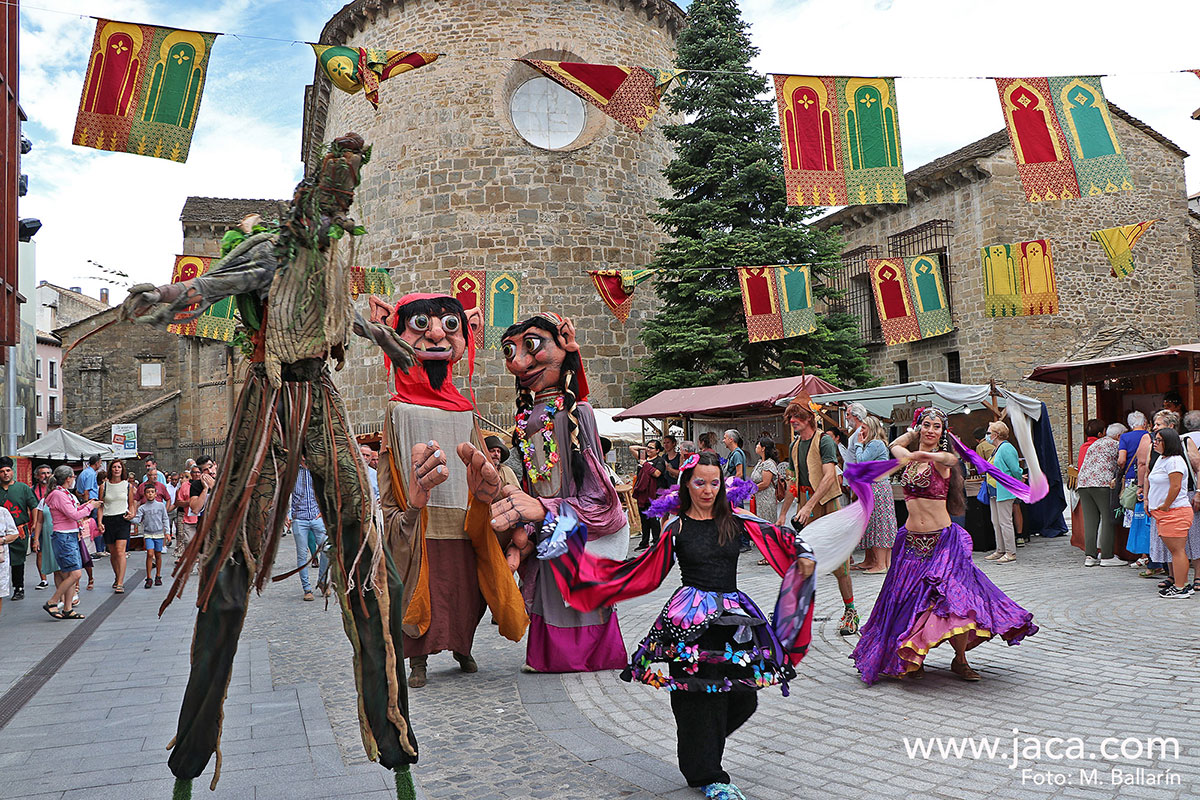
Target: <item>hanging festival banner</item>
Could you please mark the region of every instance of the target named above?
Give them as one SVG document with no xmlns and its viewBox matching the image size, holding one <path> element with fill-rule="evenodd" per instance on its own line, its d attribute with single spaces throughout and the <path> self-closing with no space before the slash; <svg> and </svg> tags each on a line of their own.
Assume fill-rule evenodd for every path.
<svg viewBox="0 0 1200 800">
<path fill-rule="evenodd" d="M 392 50 L 311 44 L 323 72 L 337 88 L 350 95 L 365 89 L 364 96 L 376 109 L 379 105 L 379 84 L 389 78 L 432 63 L 439 57 L 437 53 Z"/>
<path fill-rule="evenodd" d="M 662 97 L 673 80 L 683 81 L 686 70 L 661 70 L 632 66 L 520 59 L 524 63 L 541 72 L 554 81 L 596 107 L 615 120 L 638 132 L 645 129 L 659 108 Z"/>
<path fill-rule="evenodd" d="M 1032 202 L 1078 198 L 1133 190 L 1132 177 L 1114 130 L 1099 76 L 1063 76 L 1044 78 L 995 78 L 1012 148 L 1027 199 Z"/>
<path fill-rule="evenodd" d="M 779 292 L 776 265 L 737 268 L 740 280 L 745 318 L 750 342 L 756 342 L 780 339 L 784 336 L 779 298 Z"/>
<path fill-rule="evenodd" d="M 229 342 L 233 340 L 237 322 L 235 297 L 227 297 L 215 303 L 194 319 L 187 322 L 169 325 L 167 330 L 181 335 L 195 336 Z M 186 281 L 206 273 L 216 259 L 202 256 L 178 255 L 172 273 L 172 283 Z"/>
<path fill-rule="evenodd" d="M 177 255 L 171 277 L 171 283 L 180 283 L 197 277 L 207 271 L 213 259 L 209 257 Z M 171 324 L 167 326 L 167 331 L 175 334 L 192 336 L 196 335 L 197 320 L 191 320 L 186 322 Z M 184 312 L 194 310 L 196 305 L 185 307 Z"/>
<path fill-rule="evenodd" d="M 362 294 L 371 294 L 386 298 L 391 296 L 395 291 L 389 270 L 380 268 L 351 267 L 350 282 L 350 293 L 352 298 L 356 299 Z"/>
<path fill-rule="evenodd" d="M 922 336 L 919 321 L 915 312 L 904 258 L 889 258 L 885 259 L 871 259 L 867 261 L 872 290 L 885 341 L 888 346 L 919 340 Z"/>
<path fill-rule="evenodd" d="M 818 326 L 813 303 L 811 269 L 810 265 L 782 265 L 778 268 L 777 279 L 781 304 L 781 320 L 784 337 L 788 337 L 807 334 L 816 331 Z"/>
<path fill-rule="evenodd" d="M 217 34 L 180 30 L 98 19 L 72 141 L 76 145 L 186 162 L 204 85 L 209 54 Z"/>
<path fill-rule="evenodd" d="M 486 302 L 484 291 L 486 284 L 486 274 L 484 270 L 451 270 L 451 295 L 459 301 L 467 313 L 478 308 L 483 319 L 487 319 L 484 307 Z M 484 331 L 482 326 L 475 329 L 473 334 L 476 348 L 482 348 L 484 344 Z"/>
<path fill-rule="evenodd" d="M 1101 244 L 1111 264 L 1111 276 L 1120 279 L 1131 277 L 1135 270 L 1132 255 L 1132 249 L 1139 239 L 1158 219 L 1133 224 L 1100 230 L 1091 232 L 1091 238 Z"/>
<path fill-rule="evenodd" d="M 1054 314 L 1058 312 L 1058 294 L 1049 240 L 1035 240 L 1007 245 L 993 245 L 982 248 L 981 254 L 984 276 L 986 314 L 992 317 L 1007 317 L 1042 314 Z"/>
<path fill-rule="evenodd" d="M 632 305 L 632 299 L 636 286 L 652 277 L 656 270 L 651 268 L 627 269 L 594 270 L 589 273 L 602 301 L 623 325 L 627 321 Z"/>
<path fill-rule="evenodd" d="M 781 135 L 788 205 L 833 206 L 852 204 L 907 203 L 900 143 L 895 86 L 893 78 L 818 77 L 790 75 L 774 75 Z"/>
<path fill-rule="evenodd" d="M 504 331 L 518 321 L 520 293 L 520 273 L 500 270 L 487 270 L 486 275 L 486 307 L 484 312 L 485 326 L 484 344 L 486 348 L 499 349 Z"/>
</svg>

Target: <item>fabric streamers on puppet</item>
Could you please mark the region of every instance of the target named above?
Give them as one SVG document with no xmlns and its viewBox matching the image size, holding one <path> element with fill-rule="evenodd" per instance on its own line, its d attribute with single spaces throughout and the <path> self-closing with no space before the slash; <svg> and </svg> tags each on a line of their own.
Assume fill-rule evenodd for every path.
<svg viewBox="0 0 1200 800">
<path fill-rule="evenodd" d="M 664 518 L 677 515 L 679 511 L 679 486 L 661 490 L 655 500 L 652 501 L 646 512 L 647 516 L 659 518 Z M 725 479 L 726 494 L 730 504 L 735 507 L 743 503 L 759 489 L 754 482 L 731 476 Z M 680 474 L 690 467 L 681 466 Z"/>
<path fill-rule="evenodd" d="M 556 558 L 568 552 L 568 540 L 573 536 L 580 536 L 585 543 L 587 538 L 587 527 L 580 522 L 573 508 L 568 503 L 560 504 L 558 516 L 548 511 L 542 526 L 544 531 L 548 531 L 550 535 L 537 546 L 537 557 L 541 560 Z"/>
</svg>

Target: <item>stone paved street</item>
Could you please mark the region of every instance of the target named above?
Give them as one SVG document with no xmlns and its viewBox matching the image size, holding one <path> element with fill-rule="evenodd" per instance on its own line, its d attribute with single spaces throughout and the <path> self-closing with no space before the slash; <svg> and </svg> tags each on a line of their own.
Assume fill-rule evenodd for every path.
<svg viewBox="0 0 1200 800">
<path fill-rule="evenodd" d="M 725 765 L 752 800 L 907 796 L 945 798 L 1182 798 L 1195 796 L 1200 780 L 1200 737 L 1192 731 L 1200 673 L 1196 627 L 1200 600 L 1164 602 L 1130 568 L 1082 568 L 1082 557 L 1063 540 L 1036 540 L 1010 565 L 983 564 L 999 585 L 1034 612 L 1043 630 L 1018 648 L 988 642 L 973 651 L 972 662 L 984 676 L 982 684 L 962 684 L 946 670 L 952 653 L 944 647 L 932 653 L 924 682 L 863 685 L 847 657 L 854 643 L 836 634 L 839 601 L 830 580 L 820 590 L 814 644 L 788 699 L 775 690 L 761 692 L 759 712 L 730 742 Z M 502 641 L 485 617 L 477 638 L 478 675 L 463 675 L 447 654 L 431 658 L 429 686 L 412 693 L 413 720 L 423 753 L 417 772 L 423 796 L 440 800 L 538 798 L 602 800 L 700 797 L 684 786 L 675 764 L 675 734 L 666 694 L 619 681 L 614 673 L 557 676 L 520 674 L 524 646 Z M 0 611 L 0 704 L 0 712 L 44 670 L 53 674 L 0 732 L 0 798 L 166 798 L 172 783 L 165 761 L 185 678 L 192 606 L 180 602 L 157 619 L 163 588 L 143 589 L 131 578 L 121 599 L 104 589 L 84 593 L 83 612 L 112 611 L 62 665 L 42 662 L 74 629 L 43 614 L 38 591 Z M 390 796 L 387 771 L 365 760 L 357 731 L 350 653 L 336 608 L 300 601 L 299 581 L 293 577 L 253 599 L 227 707 L 221 780 L 214 794 L 206 790 L 212 766 L 196 784 L 196 797 L 271 798 L 365 797 L 377 800 Z M 914 737 L 999 737 L 997 758 L 908 758 L 904 739 Z M 1087 751 L 1065 758 L 1029 752 L 1010 769 L 1014 726 L 1023 737 L 1080 737 Z M 627 646 L 635 645 L 675 585 L 670 582 L 654 594 L 619 608 Z M 779 579 L 747 555 L 741 565 L 741 586 L 769 606 Z M 1135 758 L 1134 750 L 1153 736 L 1178 738 L 1179 758 Z M 1168 772 L 1179 783 L 1114 786 L 1109 772 L 1114 766 L 1142 779 Z M 860 609 L 869 611 L 883 576 L 854 576 Z M 1107 745 L 1107 759 L 1098 751 L 1105 736 L 1119 740 Z M 106 585 L 101 561 L 96 583 Z"/>
</svg>

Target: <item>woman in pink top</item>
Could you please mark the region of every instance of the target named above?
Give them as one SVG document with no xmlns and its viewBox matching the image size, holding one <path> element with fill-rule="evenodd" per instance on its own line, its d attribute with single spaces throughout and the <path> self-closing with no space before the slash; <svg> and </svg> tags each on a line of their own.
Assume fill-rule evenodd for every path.
<svg viewBox="0 0 1200 800">
<path fill-rule="evenodd" d="M 54 489 L 50 493 L 46 500 L 53 524 L 52 543 L 54 553 L 63 577 L 50 601 L 42 607 L 55 619 L 82 619 L 85 618 L 71 607 L 72 599 L 76 593 L 82 570 L 79 542 L 81 535 L 80 524 L 100 502 L 94 499 L 80 505 L 72 492 L 76 476 L 70 466 L 63 465 L 56 468 L 53 474 Z"/>
</svg>

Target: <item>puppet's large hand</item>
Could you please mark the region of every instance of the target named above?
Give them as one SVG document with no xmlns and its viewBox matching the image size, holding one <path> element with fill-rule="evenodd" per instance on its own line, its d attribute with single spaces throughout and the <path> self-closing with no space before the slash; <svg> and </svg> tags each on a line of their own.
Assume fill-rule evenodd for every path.
<svg viewBox="0 0 1200 800">
<path fill-rule="evenodd" d="M 545 509 L 538 500 L 523 492 L 514 486 L 505 486 L 501 491 L 502 497 L 491 505 L 493 517 L 491 523 L 494 530 L 507 530 L 525 523 L 540 523 L 545 517 Z"/>
<path fill-rule="evenodd" d="M 409 484 L 409 502 L 411 508 L 424 508 L 428 503 L 431 490 L 449 478 L 449 474 L 445 454 L 434 439 L 428 442 L 415 445 L 412 450 L 412 468 Z"/>
<path fill-rule="evenodd" d="M 487 455 L 468 442 L 458 444 L 457 454 L 467 468 L 467 479 L 468 487 L 474 497 L 479 500 L 486 503 L 492 503 L 499 498 L 501 482 L 499 475 Z"/>
<path fill-rule="evenodd" d="M 394 368 L 399 369 L 407 374 L 409 368 L 416 363 L 415 352 L 411 345 L 402 339 L 396 331 L 387 325 L 365 320 L 359 312 L 355 310 L 353 325 L 353 331 L 358 335 L 370 340 L 380 347 L 390 360 Z"/>
<path fill-rule="evenodd" d="M 122 304 L 120 314 L 121 319 L 152 324 L 166 324 L 177 321 L 187 321 L 185 317 L 177 311 L 202 299 L 197 291 L 187 283 L 177 283 L 160 286 L 145 283 L 132 286 L 129 295 Z"/>
</svg>

